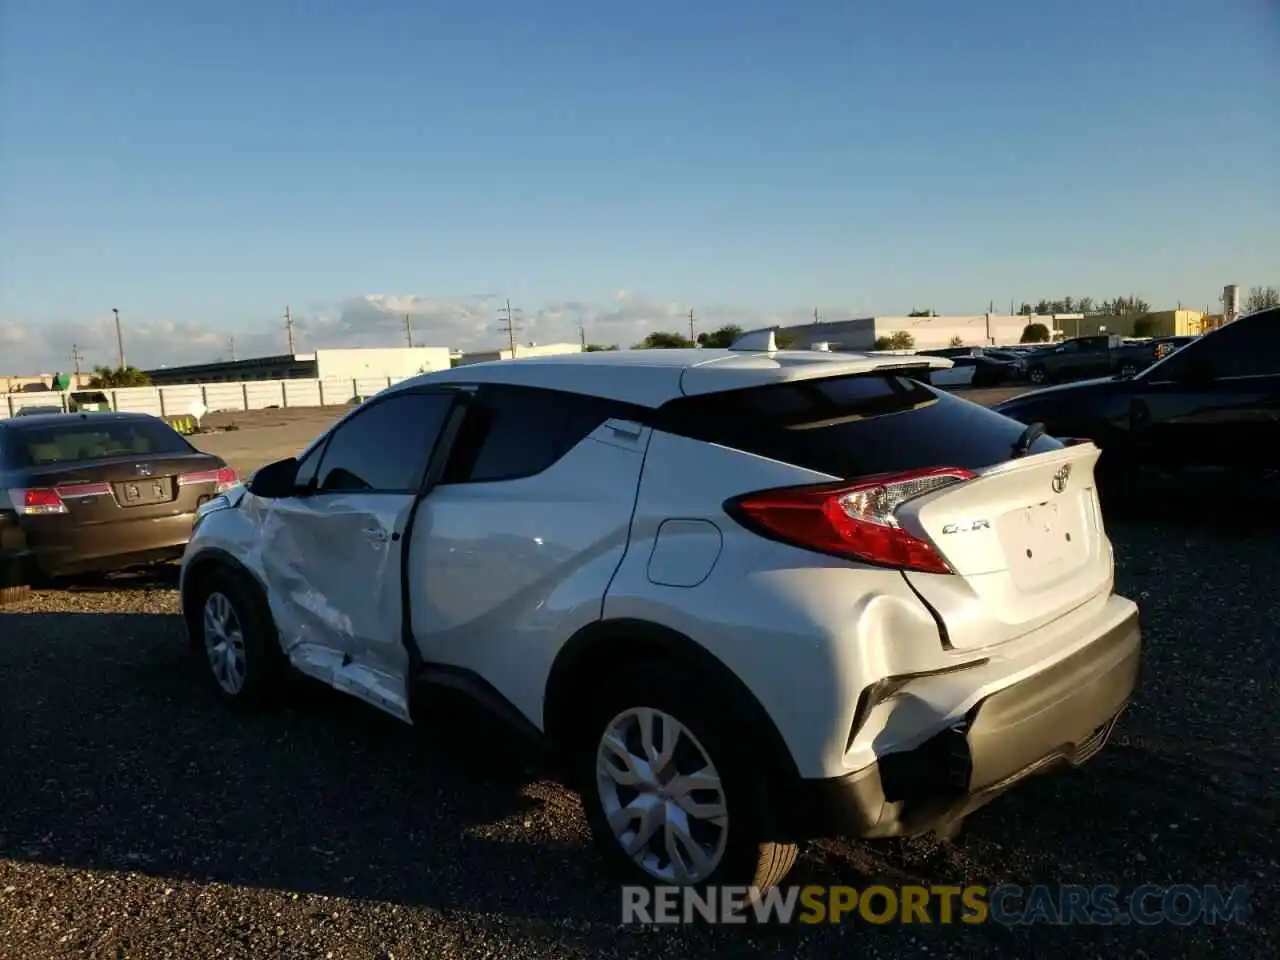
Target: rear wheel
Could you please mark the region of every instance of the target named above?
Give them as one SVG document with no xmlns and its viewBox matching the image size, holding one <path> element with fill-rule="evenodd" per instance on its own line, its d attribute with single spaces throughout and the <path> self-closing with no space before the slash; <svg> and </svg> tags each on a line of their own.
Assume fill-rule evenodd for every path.
<svg viewBox="0 0 1280 960">
<path fill-rule="evenodd" d="M 283 678 L 283 660 L 275 627 L 259 591 L 240 575 L 228 570 L 214 570 L 203 576 L 187 602 L 187 614 L 194 651 L 203 663 L 204 671 L 216 695 L 226 703 L 248 706 L 265 703 L 277 692 Z"/>
<path fill-rule="evenodd" d="M 733 728 L 732 715 L 710 692 L 653 663 L 611 678 L 598 690 L 577 756 L 577 773 L 589 824 L 602 855 L 624 883 L 702 887 L 716 884 L 768 889 L 783 878 L 796 860 L 796 845 L 768 841 L 769 795 L 760 756 L 752 754 L 750 732 Z"/>
<path fill-rule="evenodd" d="M 1045 383 L 1048 378 L 1046 369 L 1041 366 L 1034 366 L 1029 369 L 1027 374 L 1029 381 L 1033 384 L 1039 385 Z"/>
</svg>

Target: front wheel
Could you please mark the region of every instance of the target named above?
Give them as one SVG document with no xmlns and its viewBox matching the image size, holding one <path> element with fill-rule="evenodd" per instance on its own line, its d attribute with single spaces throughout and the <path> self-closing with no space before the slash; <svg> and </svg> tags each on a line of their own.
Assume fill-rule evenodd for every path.
<svg viewBox="0 0 1280 960">
<path fill-rule="evenodd" d="M 578 751 L 577 766 L 586 814 L 596 844 L 611 867 L 626 883 L 698 887 L 729 885 L 764 890 L 779 883 L 796 861 L 796 845 L 769 841 L 769 794 L 760 757 L 750 754 L 750 732 L 733 728 L 731 715 L 710 691 L 654 664 L 628 671 L 605 682 L 595 697 L 589 728 Z"/>
<path fill-rule="evenodd" d="M 260 594 L 238 574 L 217 569 L 203 577 L 187 604 L 188 623 L 194 650 L 216 695 L 225 702 L 239 706 L 258 705 L 270 699 L 280 684 L 282 656 L 274 624 Z"/>
<path fill-rule="evenodd" d="M 1027 376 L 1029 380 L 1032 384 L 1039 385 L 1044 384 L 1048 378 L 1046 369 L 1042 367 L 1033 367 L 1029 369 Z"/>
</svg>

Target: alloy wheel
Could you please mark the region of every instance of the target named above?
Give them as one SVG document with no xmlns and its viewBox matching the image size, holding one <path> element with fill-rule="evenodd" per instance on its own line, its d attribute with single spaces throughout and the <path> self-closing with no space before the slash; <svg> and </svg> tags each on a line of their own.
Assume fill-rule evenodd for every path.
<svg viewBox="0 0 1280 960">
<path fill-rule="evenodd" d="M 679 885 L 698 884 L 711 876 L 724 857 L 729 827 L 727 807 L 721 777 L 700 741 L 675 718 L 659 710 L 644 707 L 625 710 L 610 721 L 598 745 L 596 768 L 597 788 L 605 816 L 621 849 L 644 871 L 659 881 Z"/>
<path fill-rule="evenodd" d="M 206 599 L 203 610 L 203 631 L 206 654 L 215 680 L 222 690 L 231 695 L 237 695 L 243 690 L 247 675 L 247 665 L 243 631 L 233 603 L 221 592 L 213 592 Z"/>
</svg>

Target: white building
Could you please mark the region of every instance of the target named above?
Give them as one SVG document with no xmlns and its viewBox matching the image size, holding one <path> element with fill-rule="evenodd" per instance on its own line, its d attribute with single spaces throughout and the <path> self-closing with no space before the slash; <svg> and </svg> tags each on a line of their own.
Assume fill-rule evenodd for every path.
<svg viewBox="0 0 1280 960">
<path fill-rule="evenodd" d="M 526 345 L 516 344 L 515 351 L 515 358 L 572 354 L 584 352 L 582 345 L 577 343 L 562 343 L 540 344 L 531 343 Z M 484 362 L 512 359 L 512 352 L 510 348 L 502 349 L 464 352 L 457 359 L 457 365 L 463 365 Z"/>
<path fill-rule="evenodd" d="M 1062 322 L 1051 317 L 988 314 L 924 317 L 880 316 L 798 325 L 781 329 L 794 339 L 794 347 L 805 348 L 816 342 L 829 341 L 832 350 L 870 350 L 877 340 L 904 331 L 912 335 L 915 349 L 935 349 L 952 345 L 975 346 L 997 346 L 1018 344 L 1028 323 L 1042 323 L 1051 333 L 1062 328 Z"/>
</svg>

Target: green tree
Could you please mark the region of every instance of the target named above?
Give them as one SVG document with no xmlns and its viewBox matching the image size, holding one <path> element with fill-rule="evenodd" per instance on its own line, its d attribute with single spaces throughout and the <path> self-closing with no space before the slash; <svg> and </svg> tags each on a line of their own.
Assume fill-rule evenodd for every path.
<svg viewBox="0 0 1280 960">
<path fill-rule="evenodd" d="M 1250 289 L 1246 297 L 1243 309 L 1244 313 L 1251 313 L 1280 306 L 1280 289 L 1274 286 L 1255 286 Z"/>
<path fill-rule="evenodd" d="M 584 352 L 595 352 L 614 351 L 620 348 L 616 345 L 607 346 L 596 344 L 587 344 L 584 348 Z"/>
<path fill-rule="evenodd" d="M 779 349 L 785 350 L 792 349 L 795 345 L 796 339 L 793 334 L 782 331 L 775 331 L 775 343 Z"/>
<path fill-rule="evenodd" d="M 634 349 L 662 349 L 685 348 L 694 347 L 694 342 L 678 333 L 663 332 L 659 331 L 651 333 L 642 341 L 635 345 Z"/>
<path fill-rule="evenodd" d="M 1154 336 L 1158 333 L 1158 319 L 1148 314 L 1144 314 L 1134 320 L 1133 327 L 1133 337 L 1146 338 Z"/>
<path fill-rule="evenodd" d="M 97 366 L 87 385 L 92 389 L 106 389 L 145 386 L 151 384 L 148 374 L 131 366 L 120 368 L 111 368 L 104 366 Z"/>
<path fill-rule="evenodd" d="M 1050 339 L 1050 333 L 1048 328 L 1045 324 L 1039 323 L 1030 323 L 1024 329 L 1020 338 L 1020 342 L 1025 344 L 1030 343 L 1047 343 Z"/>
<path fill-rule="evenodd" d="M 949 342 L 949 347 L 960 347 L 964 346 L 964 341 L 960 336 L 956 335 L 957 336 L 953 336 Z"/>
<path fill-rule="evenodd" d="M 879 350 L 907 350 L 914 349 L 915 344 L 914 337 L 907 331 L 895 331 L 893 334 L 877 338 L 874 343 L 874 349 Z"/>
<path fill-rule="evenodd" d="M 743 328 L 737 325 L 729 324 L 709 333 L 698 333 L 697 338 L 698 344 L 705 348 L 727 348 L 744 333 Z"/>
<path fill-rule="evenodd" d="M 937 313 L 931 309 L 925 309 L 923 310 L 914 310 L 908 313 L 907 317 L 936 317 Z"/>
</svg>

